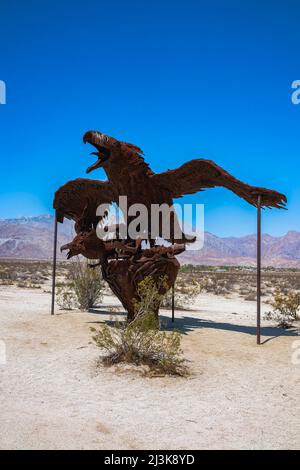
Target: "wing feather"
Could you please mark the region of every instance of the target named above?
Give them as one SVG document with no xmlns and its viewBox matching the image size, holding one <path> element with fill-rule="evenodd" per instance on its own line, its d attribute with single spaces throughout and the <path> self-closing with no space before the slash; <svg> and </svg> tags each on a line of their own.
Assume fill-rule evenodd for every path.
<svg viewBox="0 0 300 470">
<path fill-rule="evenodd" d="M 285 204 L 287 200 L 285 195 L 273 190 L 259 187 L 255 187 L 244 183 L 231 175 L 212 161 L 204 159 L 194 159 L 184 164 L 179 168 L 151 176 L 155 184 L 168 191 L 173 198 L 177 198 L 187 194 L 198 192 L 208 188 L 219 187 L 224 187 L 230 190 L 251 204 L 257 207 L 258 195 L 261 195 L 261 205 L 267 207 L 284 208 Z"/>
<path fill-rule="evenodd" d="M 97 208 L 100 204 L 106 204 L 109 206 L 115 199 L 112 187 L 109 181 L 102 181 L 79 178 L 78 179 L 72 180 L 60 187 L 55 193 L 53 206 L 56 211 L 58 221 L 63 222 L 64 217 L 74 220 L 76 222 L 80 221 L 83 217 L 90 220 L 93 225 L 97 222 L 96 212 Z"/>
</svg>

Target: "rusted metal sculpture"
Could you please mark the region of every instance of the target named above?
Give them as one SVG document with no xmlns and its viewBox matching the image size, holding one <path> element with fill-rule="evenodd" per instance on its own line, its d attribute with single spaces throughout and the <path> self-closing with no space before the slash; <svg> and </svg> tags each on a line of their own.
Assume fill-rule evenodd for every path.
<svg viewBox="0 0 300 470">
<path fill-rule="evenodd" d="M 75 221 L 76 236 L 72 242 L 62 247 L 62 250 L 68 249 L 68 258 L 80 254 L 87 258 L 99 260 L 103 276 L 128 313 L 128 320 L 132 320 L 134 316 L 133 300 L 138 298 L 137 286 L 139 282 L 147 276 L 151 276 L 158 282 L 164 276 L 167 281 L 166 290 L 174 285 L 180 265 L 174 256 L 184 251 L 186 242 L 191 243 L 195 240 L 183 233 L 175 237 L 174 220 L 171 220 L 170 235 L 166 238 L 172 246 L 155 246 L 155 241 L 150 239 L 150 248 L 142 249 L 141 239 L 130 239 L 105 241 L 98 238 L 96 231 L 97 225 L 104 222 L 103 217 L 96 214 L 99 205 L 106 205 L 107 210 L 112 203 L 119 203 L 119 196 L 127 196 L 128 207 L 138 203 L 146 207 L 149 215 L 148 226 L 151 232 L 151 205 L 156 204 L 166 204 L 171 207 L 173 203 L 173 199 L 208 188 L 220 186 L 227 188 L 256 207 L 259 195 L 261 206 L 283 208 L 286 202 L 286 196 L 272 190 L 248 185 L 235 178 L 211 161 L 204 159 L 191 160 L 180 167 L 163 173 L 155 174 L 145 162 L 141 149 L 136 146 L 105 135 L 96 131 L 88 131 L 83 138 L 83 142 L 92 144 L 96 149 L 97 161 L 87 169 L 87 174 L 102 166 L 108 177 L 107 182 L 80 178 L 70 181 L 56 191 L 54 201 L 57 220 L 62 223 L 65 217 Z M 157 236 L 162 236 L 159 225 Z M 127 217 L 126 224 L 130 224 L 131 218 Z"/>
</svg>

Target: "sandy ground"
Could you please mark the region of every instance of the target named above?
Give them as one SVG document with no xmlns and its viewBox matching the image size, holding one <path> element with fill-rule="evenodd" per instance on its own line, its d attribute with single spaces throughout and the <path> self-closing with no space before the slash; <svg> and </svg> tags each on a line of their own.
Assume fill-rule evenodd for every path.
<svg viewBox="0 0 300 470">
<path fill-rule="evenodd" d="M 243 449 L 300 448 L 300 365 L 292 365 L 293 342 L 300 339 L 296 331 L 284 332 L 265 323 L 263 330 L 263 345 L 257 347 L 255 337 L 255 303 L 236 298 L 227 299 L 202 293 L 193 311 L 176 312 L 176 326 L 184 333 L 183 344 L 185 355 L 189 359 L 192 375 L 188 378 L 157 377 L 146 378 L 130 371 L 119 373 L 113 370 L 95 366 L 99 351 L 91 341 L 90 327 L 104 322 L 110 317 L 104 313 L 60 312 L 54 317 L 50 317 L 50 295 L 41 291 L 0 286 L 0 339 L 6 343 L 7 363 L 0 366 L 0 449 Z M 105 298 L 105 304 L 118 304 L 114 297 Z M 161 312 L 170 326 L 170 312 Z"/>
</svg>

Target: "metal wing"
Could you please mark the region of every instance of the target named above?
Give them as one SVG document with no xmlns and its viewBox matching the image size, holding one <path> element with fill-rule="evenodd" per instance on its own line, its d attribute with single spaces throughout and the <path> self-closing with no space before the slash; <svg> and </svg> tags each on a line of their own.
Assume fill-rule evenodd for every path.
<svg viewBox="0 0 300 470">
<path fill-rule="evenodd" d="M 106 204 L 108 208 L 115 199 L 111 185 L 109 181 L 102 181 L 79 178 L 68 182 L 59 188 L 55 193 L 53 206 L 56 211 L 57 219 L 59 222 L 63 222 L 64 217 L 74 220 L 77 224 L 87 224 L 87 228 L 96 227 L 100 217 L 96 216 L 96 212 L 99 205 Z"/>
<path fill-rule="evenodd" d="M 261 195 L 261 205 L 267 207 L 284 208 L 285 204 L 287 200 L 285 195 L 269 189 L 251 186 L 242 182 L 231 175 L 212 161 L 204 159 L 195 159 L 184 164 L 179 168 L 151 176 L 151 178 L 155 184 L 168 191 L 173 198 L 181 197 L 185 194 L 189 194 L 197 192 L 207 188 L 220 187 L 224 187 L 230 190 L 251 204 L 257 206 L 258 195 Z"/>
</svg>

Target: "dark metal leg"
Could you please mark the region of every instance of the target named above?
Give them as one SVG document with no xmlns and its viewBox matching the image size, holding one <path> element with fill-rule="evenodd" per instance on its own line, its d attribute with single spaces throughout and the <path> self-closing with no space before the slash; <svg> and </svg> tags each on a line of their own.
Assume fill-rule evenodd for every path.
<svg viewBox="0 0 300 470">
<path fill-rule="evenodd" d="M 54 315 L 55 298 L 55 294 L 56 274 L 56 269 L 57 249 L 57 225 L 58 227 L 56 214 L 55 213 L 54 230 L 54 239 L 53 258 L 53 262 L 52 281 L 52 292 L 51 311 L 51 315 Z"/>
<path fill-rule="evenodd" d="M 257 344 L 260 345 L 261 343 L 261 196 L 258 196 L 257 211 Z"/>
</svg>

